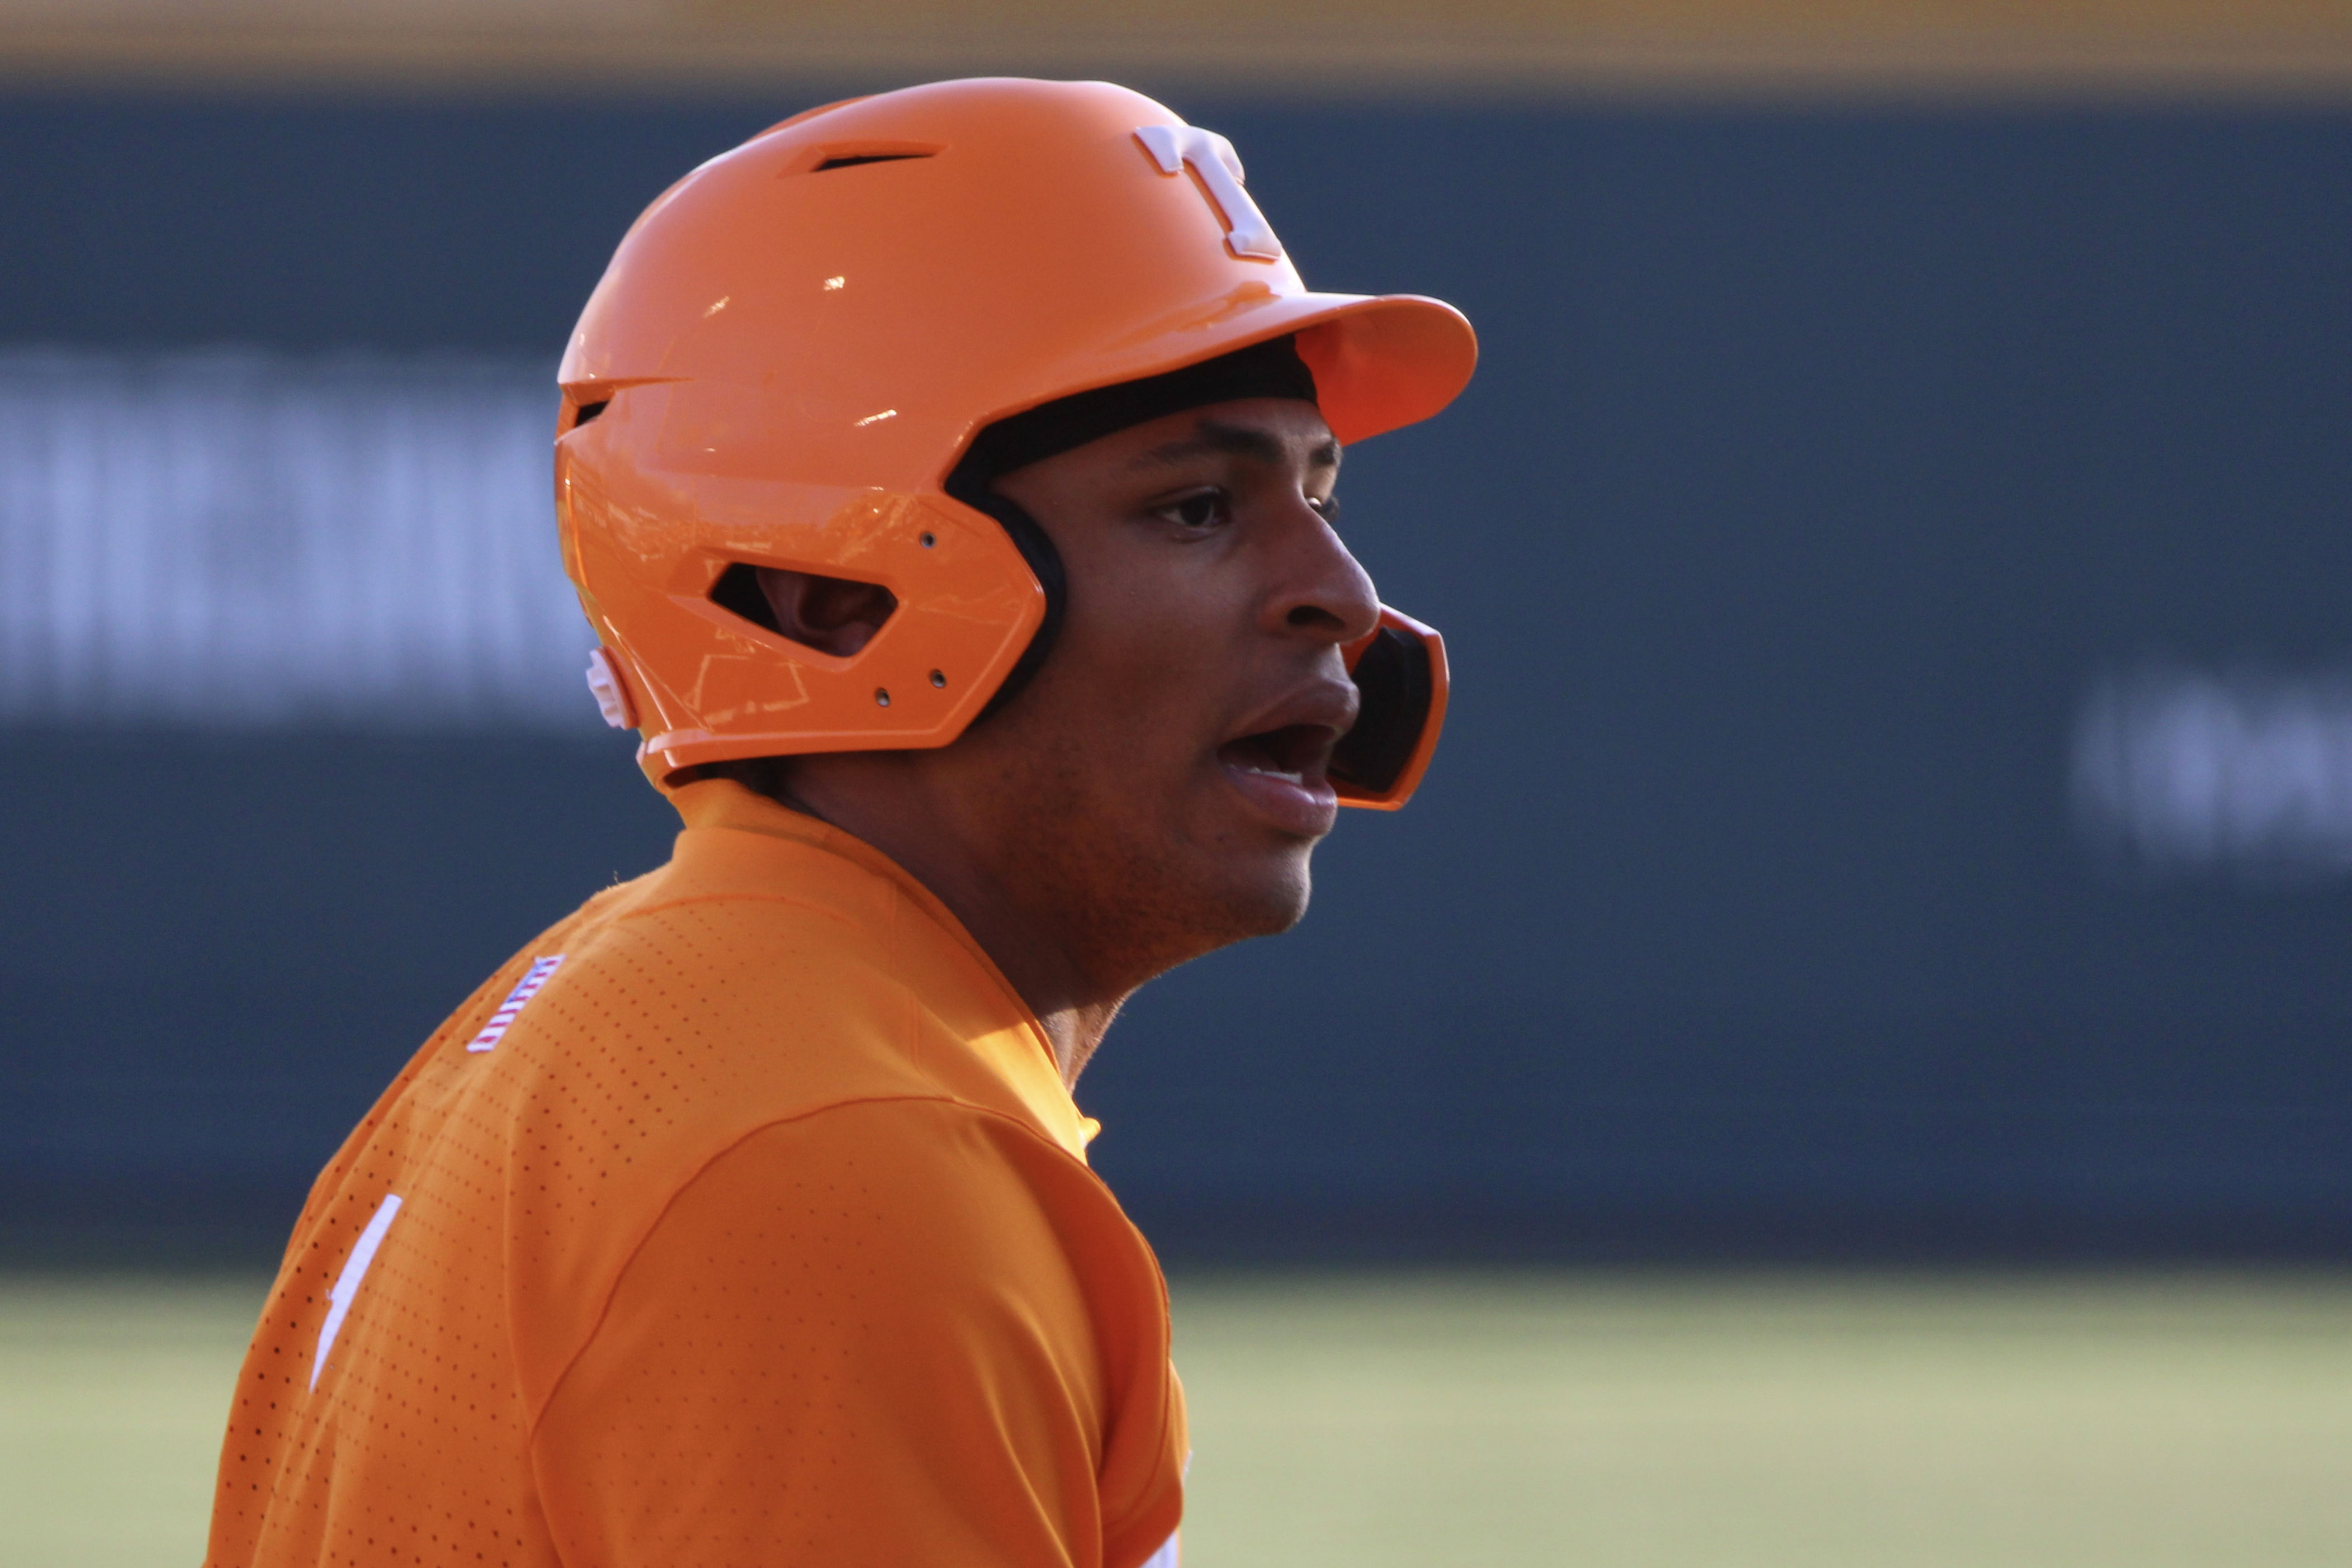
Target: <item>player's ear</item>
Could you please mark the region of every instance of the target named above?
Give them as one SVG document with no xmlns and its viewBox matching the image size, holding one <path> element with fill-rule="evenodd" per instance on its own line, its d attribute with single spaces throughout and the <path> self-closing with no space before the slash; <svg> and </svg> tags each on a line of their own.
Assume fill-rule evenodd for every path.
<svg viewBox="0 0 2352 1568">
<path fill-rule="evenodd" d="M 781 635 L 824 653 L 844 658 L 860 651 L 896 609 L 896 597 L 881 585 L 763 566 L 757 570 L 757 582 Z"/>
</svg>

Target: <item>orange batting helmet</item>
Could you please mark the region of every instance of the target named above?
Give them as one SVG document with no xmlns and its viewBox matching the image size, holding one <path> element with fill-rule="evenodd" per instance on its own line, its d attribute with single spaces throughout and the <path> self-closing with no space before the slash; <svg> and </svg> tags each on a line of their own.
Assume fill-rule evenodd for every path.
<svg viewBox="0 0 2352 1568">
<path fill-rule="evenodd" d="M 656 783 L 701 762 L 818 751 L 929 747 L 949 744 L 1044 657 L 1059 612 L 1060 569 L 1042 531 L 1006 501 L 955 476 L 976 435 L 1013 416 L 1099 389 L 1182 382 L 1185 370 L 1285 339 L 1338 439 L 1354 442 L 1434 414 L 1467 382 L 1476 349 L 1465 319 L 1434 299 L 1309 293 L 1248 194 L 1232 146 L 1144 97 L 1108 84 L 982 79 L 935 84 L 812 110 L 701 165 L 657 199 L 629 231 L 586 307 L 563 358 L 555 478 L 565 565 L 600 640 L 589 678 L 610 721 L 643 731 L 640 762 Z M 1347 651 L 1364 711 L 1331 763 L 1341 800 L 1393 807 L 1418 783 L 1442 721 L 1447 680 L 1442 643 L 1430 629 L 1385 610 L 1381 630 Z M 897 606 L 864 648 L 838 657 L 782 636 L 731 586 L 759 565 L 883 585 Z"/>
</svg>

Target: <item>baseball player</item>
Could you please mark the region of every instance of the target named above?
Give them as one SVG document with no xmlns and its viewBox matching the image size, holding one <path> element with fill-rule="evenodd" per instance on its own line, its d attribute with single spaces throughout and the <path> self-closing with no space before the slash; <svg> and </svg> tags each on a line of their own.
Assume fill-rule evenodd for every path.
<svg viewBox="0 0 2352 1568">
<path fill-rule="evenodd" d="M 564 562 L 599 640 L 589 684 L 685 821 L 667 865 L 600 894 L 514 956 L 423 1046 L 316 1181 L 243 1368 L 223 1450 L 208 1560 L 217 1568 L 918 1563 L 1122 1568 L 1173 1561 L 1188 1443 L 1161 1278 L 1150 1249 L 1086 1162 L 1091 1134 L 1070 1088 L 1125 997 L 1171 965 L 1297 921 L 1336 804 L 1401 805 L 1427 765 L 1445 702 L 1444 650 L 1431 631 L 1385 608 L 1332 527 L 1340 446 L 1437 413 L 1472 373 L 1473 334 L 1440 302 L 1309 293 L 1249 195 L 1231 145 L 1147 99 L 1105 83 L 941 83 L 813 110 L 702 165 L 657 199 L 623 241 L 565 351 L 554 471 Z"/>
</svg>

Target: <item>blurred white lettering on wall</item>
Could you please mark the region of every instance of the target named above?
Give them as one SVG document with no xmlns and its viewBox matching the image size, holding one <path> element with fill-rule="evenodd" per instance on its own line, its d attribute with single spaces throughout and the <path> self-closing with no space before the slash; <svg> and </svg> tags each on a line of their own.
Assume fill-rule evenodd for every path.
<svg viewBox="0 0 2352 1568">
<path fill-rule="evenodd" d="M 551 498 L 551 446 L 557 398 L 549 364 L 462 356 L 287 356 L 246 350 L 151 354 L 0 350 L 0 723 L 246 728 L 310 723 L 373 728 L 599 727 L 579 672 L 592 639 L 561 566 Z"/>
<path fill-rule="evenodd" d="M 2074 744 L 2074 793 L 2078 823 L 2099 851 L 2138 871 L 2160 875 L 2220 873 L 2263 878 L 2336 877 L 2352 871 L 2352 666 L 2295 673 L 2252 670 L 2221 673 L 2153 664 L 2095 681 L 2078 716 Z"/>
</svg>

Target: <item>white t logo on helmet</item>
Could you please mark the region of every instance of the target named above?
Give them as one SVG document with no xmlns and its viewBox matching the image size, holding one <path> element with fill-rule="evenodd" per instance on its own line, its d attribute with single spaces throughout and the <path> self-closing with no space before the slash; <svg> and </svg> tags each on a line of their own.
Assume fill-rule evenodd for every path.
<svg viewBox="0 0 2352 1568">
<path fill-rule="evenodd" d="M 1284 252 L 1269 224 L 1244 189 L 1244 168 L 1231 142 L 1224 136 L 1195 127 L 1153 125 L 1139 128 L 1133 134 L 1152 156 L 1164 175 L 1179 176 L 1189 162 L 1204 186 L 1226 226 L 1226 244 L 1235 256 L 1273 261 L 1282 259 Z"/>
</svg>

